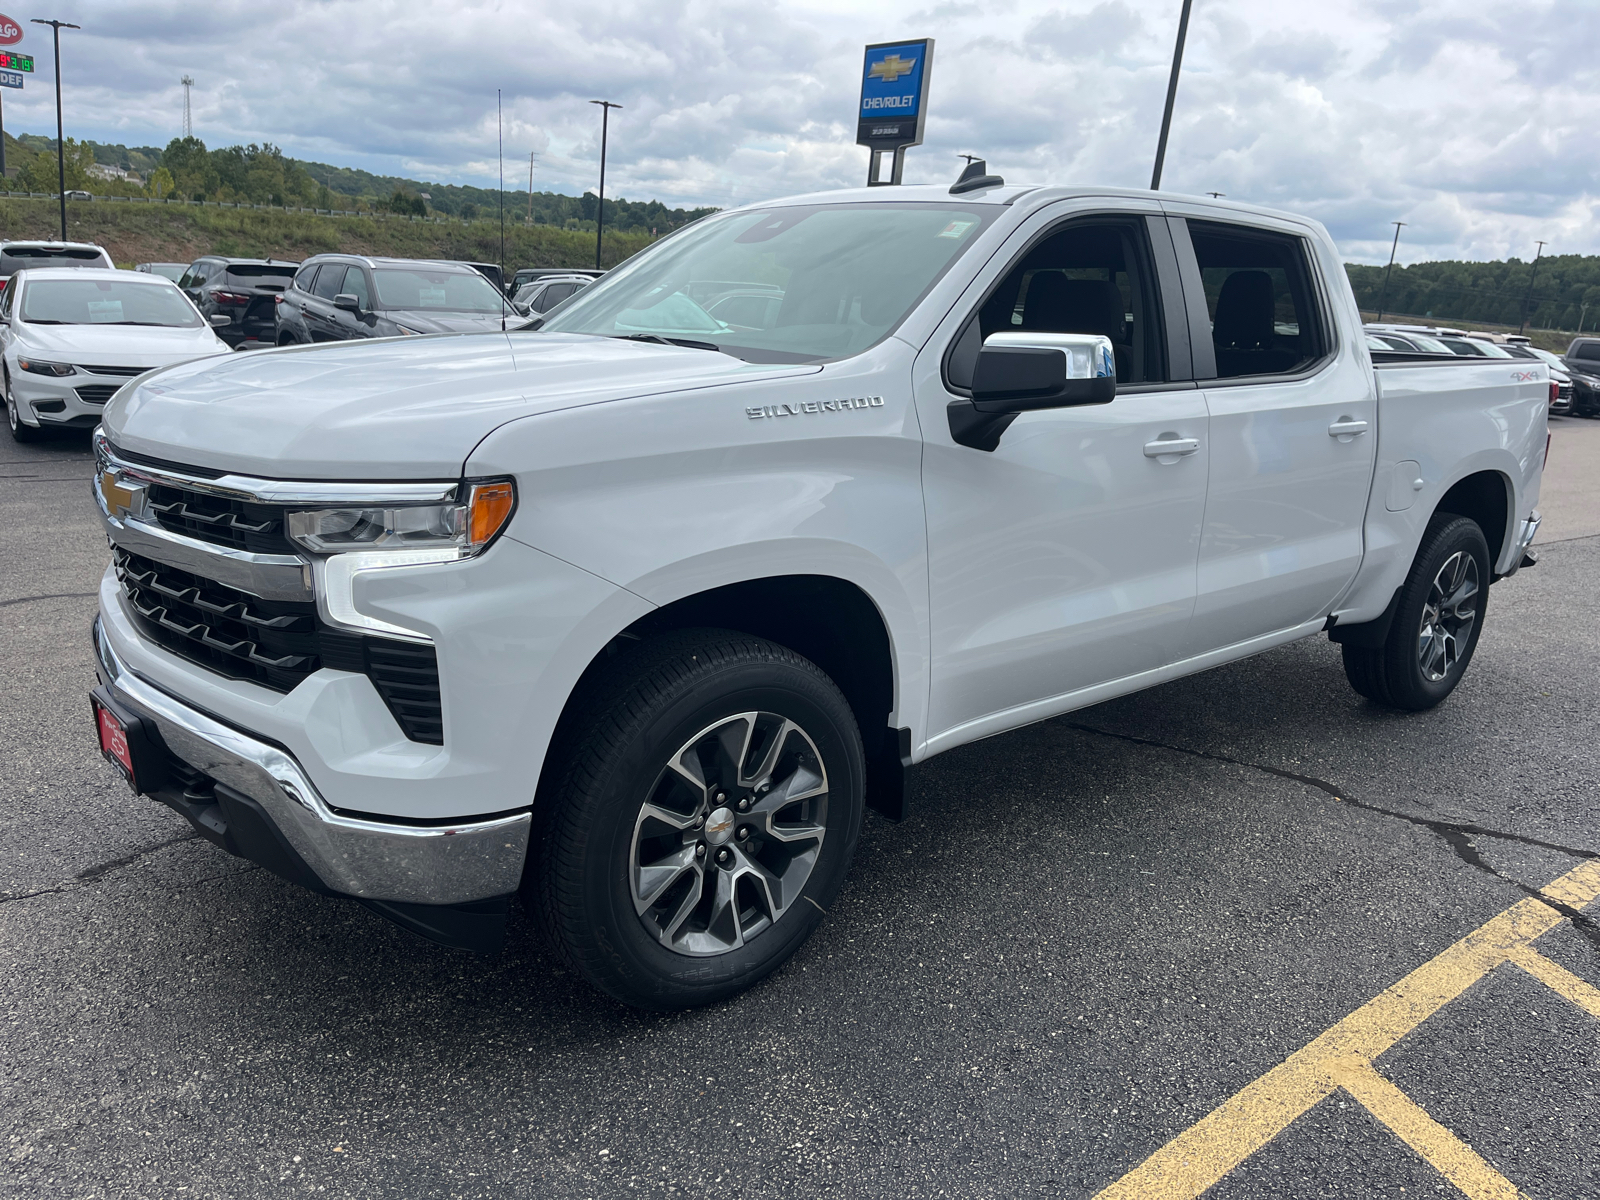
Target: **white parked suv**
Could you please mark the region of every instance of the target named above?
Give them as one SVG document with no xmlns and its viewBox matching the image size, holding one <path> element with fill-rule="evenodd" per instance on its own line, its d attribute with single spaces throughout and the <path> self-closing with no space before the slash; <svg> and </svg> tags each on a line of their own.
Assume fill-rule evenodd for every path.
<svg viewBox="0 0 1600 1200">
<path fill-rule="evenodd" d="M 51 429 L 92 429 L 99 423 L 106 401 L 130 380 L 151 369 L 227 352 L 229 348 L 174 283 L 159 276 L 112 269 L 47 267 L 18 271 L 0 296 L 0 381 L 9 431 L 16 441 L 32 441 Z"/>
<path fill-rule="evenodd" d="M 944 750 L 1323 632 L 1341 642 L 1350 683 L 1372 702 L 1409 711 L 1438 705 L 1463 678 L 1484 624 L 1489 585 L 1527 563 L 1546 444 L 1547 373 L 1543 363 L 1371 353 L 1338 253 L 1320 224 L 1285 213 L 1142 191 L 956 185 L 815 194 L 718 214 L 665 238 L 564 304 L 541 328 L 293 349 L 177 366 L 130 386 L 105 410 L 96 491 L 115 556 L 101 584 L 96 701 L 102 748 L 141 790 L 181 812 L 212 841 L 321 892 L 355 898 L 418 932 L 456 946 L 497 946 L 511 892 L 524 887 L 563 954 L 595 985 L 633 1005 L 670 1009 L 727 997 L 784 963 L 822 918 L 845 878 L 867 806 L 901 817 L 906 767 Z M 771 295 L 730 323 L 713 314 L 725 295 Z"/>
</svg>

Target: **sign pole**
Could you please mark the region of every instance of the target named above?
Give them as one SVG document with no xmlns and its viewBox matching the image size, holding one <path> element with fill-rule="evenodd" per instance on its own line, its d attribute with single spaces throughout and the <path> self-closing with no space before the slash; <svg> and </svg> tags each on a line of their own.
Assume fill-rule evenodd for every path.
<svg viewBox="0 0 1600 1200">
<path fill-rule="evenodd" d="M 58 170 L 61 240 L 67 241 L 67 228 L 64 171 L 64 128 L 63 124 L 59 36 L 61 28 L 82 29 L 78 25 L 58 20 L 32 19 L 32 22 L 52 26 L 54 43 L 56 104 L 58 117 Z"/>
<path fill-rule="evenodd" d="M 1398 240 L 1401 228 L 1407 223 L 1396 221 L 1394 225 L 1396 230 L 1391 249 L 1391 256 L 1385 272 L 1381 293 L 1377 322 L 1382 323 L 1385 313 L 1387 292 L 1397 250 Z"/>
<path fill-rule="evenodd" d="M 1193 0 L 1183 0 L 1181 13 L 1163 116 L 1152 177 L 1151 190 L 1159 190 L 1170 129 L 1191 7 Z"/>
<path fill-rule="evenodd" d="M 905 149 L 923 142 L 934 38 L 866 45 L 858 115 L 858 144 L 869 148 L 867 187 L 902 184 Z M 892 155 L 890 178 L 882 178 L 882 156 Z"/>
<path fill-rule="evenodd" d="M 597 209 L 597 230 L 595 258 L 595 270 L 602 270 L 603 207 L 609 111 L 613 108 L 619 109 L 624 106 L 605 100 L 591 100 L 590 103 L 600 105 L 603 113 L 599 185 Z"/>
</svg>

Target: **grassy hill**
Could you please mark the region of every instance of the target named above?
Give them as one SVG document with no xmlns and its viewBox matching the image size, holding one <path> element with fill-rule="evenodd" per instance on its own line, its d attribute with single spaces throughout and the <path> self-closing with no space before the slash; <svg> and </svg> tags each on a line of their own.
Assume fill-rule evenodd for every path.
<svg viewBox="0 0 1600 1200">
<path fill-rule="evenodd" d="M 98 201 L 68 203 L 68 237 L 103 245 L 120 267 L 146 261 L 187 262 L 204 254 L 299 259 L 324 251 L 495 262 L 499 259 L 499 224 L 491 221 L 437 224 L 391 216 L 336 217 L 278 211 Z M 506 268 L 594 266 L 594 234 L 543 226 L 508 225 L 506 229 Z M 59 237 L 59 210 L 55 200 L 0 198 L 0 239 Z M 604 265 L 612 266 L 640 250 L 652 240 L 647 233 L 606 233 Z"/>
</svg>

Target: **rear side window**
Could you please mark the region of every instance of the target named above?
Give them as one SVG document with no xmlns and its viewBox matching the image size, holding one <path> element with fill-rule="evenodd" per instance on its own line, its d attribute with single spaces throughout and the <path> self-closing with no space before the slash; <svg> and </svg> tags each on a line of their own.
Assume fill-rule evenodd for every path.
<svg viewBox="0 0 1600 1200">
<path fill-rule="evenodd" d="M 1569 351 L 1568 357 L 1588 361 L 1595 361 L 1600 360 L 1600 341 L 1577 342 Z"/>
<path fill-rule="evenodd" d="M 344 264 L 327 263 L 319 273 L 312 293 L 322 299 L 331 300 L 339 293 L 344 277 Z"/>
<path fill-rule="evenodd" d="M 313 264 L 300 269 L 293 282 L 294 287 L 304 292 L 311 292 L 319 264 Z"/>
<path fill-rule="evenodd" d="M 1219 379 L 1304 371 L 1329 351 L 1325 323 L 1317 303 L 1304 239 L 1292 235 L 1189 220 L 1188 227 L 1201 274 L 1211 326 Z"/>
</svg>

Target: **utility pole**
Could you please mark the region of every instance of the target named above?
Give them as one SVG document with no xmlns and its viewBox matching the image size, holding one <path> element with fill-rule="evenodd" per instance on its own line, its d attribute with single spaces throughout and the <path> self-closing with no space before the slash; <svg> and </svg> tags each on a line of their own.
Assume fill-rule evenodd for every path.
<svg viewBox="0 0 1600 1200">
<path fill-rule="evenodd" d="M 958 153 L 957 157 L 964 159 L 969 166 L 974 161 L 978 160 L 981 156 L 965 153 Z"/>
<path fill-rule="evenodd" d="M 497 88 L 497 123 L 499 180 L 498 197 L 500 232 L 499 263 L 501 273 L 502 333 L 505 328 L 504 299 L 504 288 L 506 275 L 505 264 L 505 204 L 503 154 L 503 123 L 501 107 L 501 90 Z"/>
<path fill-rule="evenodd" d="M 1380 302 L 1377 321 L 1381 323 L 1385 314 L 1386 299 L 1390 276 L 1395 260 L 1400 229 L 1406 224 L 1397 221 L 1393 223 L 1396 229 L 1391 249 L 1391 257 L 1387 266 L 1380 296 Z"/>
<path fill-rule="evenodd" d="M 597 210 L 597 230 L 595 264 L 597 271 L 602 269 L 603 206 L 609 111 L 613 108 L 620 109 L 624 106 L 605 100 L 591 100 L 590 103 L 600 105 L 603 113 L 599 187 Z"/>
<path fill-rule="evenodd" d="M 1225 198 L 1226 194 L 1216 191 L 1212 191 L 1205 193 L 1213 198 Z"/>
<path fill-rule="evenodd" d="M 1193 0 L 1183 0 L 1164 111 L 1152 177 L 1151 190 L 1159 190 L 1169 135 L 1191 7 Z"/>
<path fill-rule="evenodd" d="M 192 136 L 191 92 L 194 81 L 192 77 L 186 74 L 181 78 L 180 82 L 184 89 L 184 106 L 183 110 L 182 135 L 186 139 Z"/>
<path fill-rule="evenodd" d="M 1583 328 L 1587 309 L 1589 302 L 1583 302 L 1580 308 L 1580 319 L 1578 323 L 1577 333 L 1581 335 Z"/>
<path fill-rule="evenodd" d="M 61 238 L 64 243 L 67 239 L 67 228 L 64 171 L 64 128 L 63 124 L 59 35 L 61 28 L 82 29 L 78 25 L 57 20 L 32 19 L 32 22 L 51 26 L 53 30 L 54 46 L 56 103 L 58 118 L 58 172 Z"/>
<path fill-rule="evenodd" d="M 1529 284 L 1522 306 L 1521 322 L 1519 326 L 1519 335 L 1524 333 L 1528 322 L 1528 305 L 1531 298 L 1538 265 L 1542 253 L 1542 249 L 1546 242 L 1538 240 L 1537 245 L 1536 257 L 1532 265 Z"/>
</svg>

